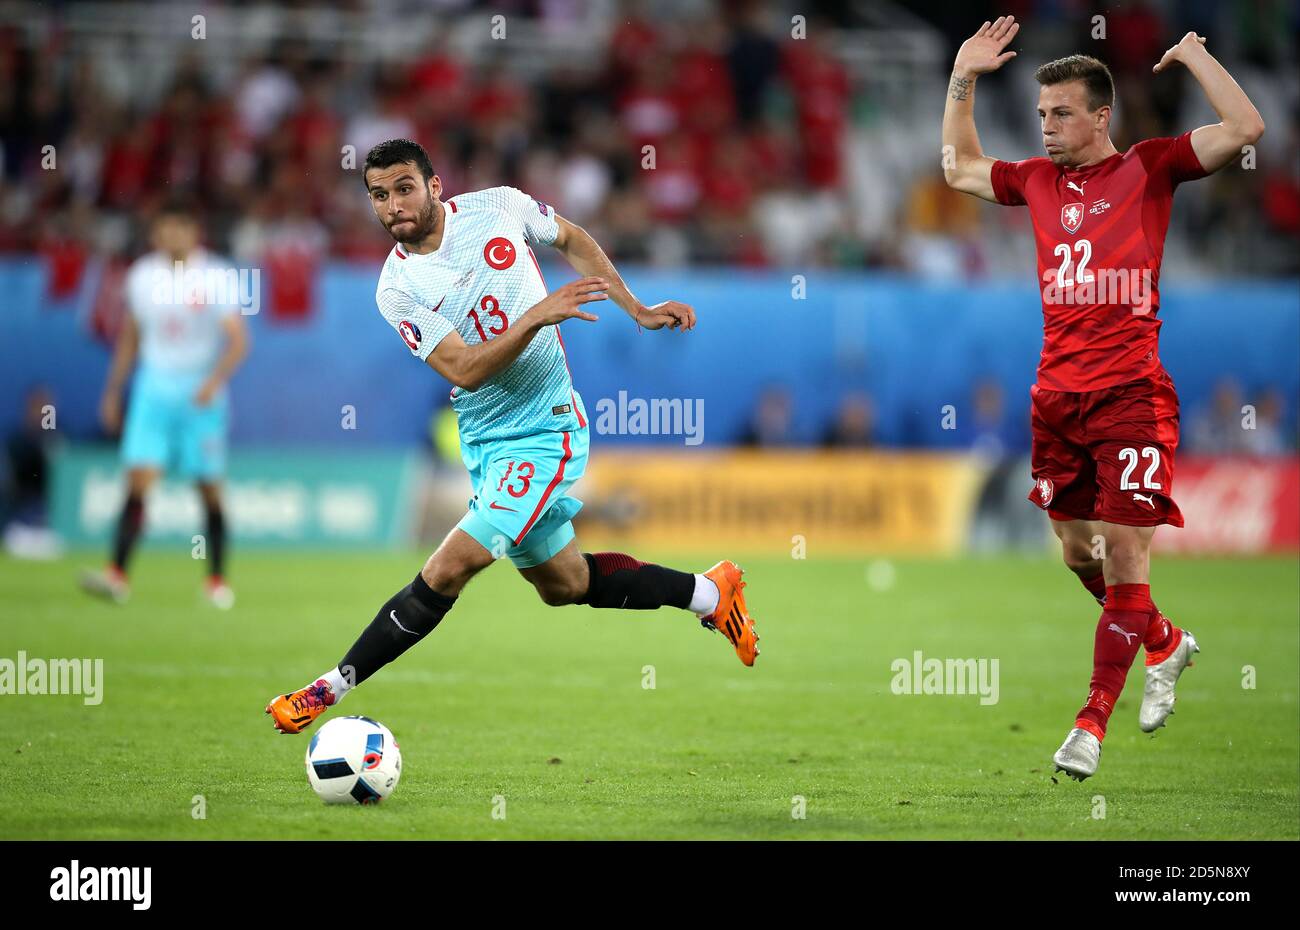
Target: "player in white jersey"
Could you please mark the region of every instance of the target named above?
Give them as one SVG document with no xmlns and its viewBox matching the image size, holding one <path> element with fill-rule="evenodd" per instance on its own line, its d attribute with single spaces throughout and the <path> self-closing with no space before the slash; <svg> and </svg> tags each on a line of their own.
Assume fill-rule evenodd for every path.
<svg viewBox="0 0 1300 930">
<path fill-rule="evenodd" d="M 585 470 L 589 431 L 582 399 L 571 382 L 558 324 L 567 318 L 596 322 L 586 305 L 610 299 L 645 329 L 693 329 L 693 308 L 673 300 L 647 307 L 634 297 L 598 244 L 581 228 L 563 219 L 549 206 L 509 186 L 462 194 L 442 202 L 442 186 L 423 147 L 403 139 L 377 145 L 366 157 L 364 178 L 375 214 L 397 242 L 382 271 L 376 295 L 380 312 L 412 353 L 452 383 L 464 460 L 476 492 L 468 511 L 411 582 L 389 599 L 336 666 L 299 691 L 275 697 L 265 709 L 280 732 L 298 733 L 346 693 L 421 640 L 440 622 L 471 578 L 501 556 L 507 556 L 548 605 L 583 604 L 598 608 L 645 609 L 673 606 L 694 612 L 705 628 L 723 633 L 747 667 L 755 662 L 758 638 L 745 605 L 741 570 L 728 559 L 697 575 L 647 563 L 621 553 L 583 553 L 578 547 L 570 520 L 583 504 L 566 493 Z M 554 247 L 583 277 L 548 294 L 532 249 L 535 244 Z"/>
<path fill-rule="evenodd" d="M 227 419 L 226 383 L 246 354 L 248 338 L 240 310 L 236 272 L 227 262 L 200 247 L 200 225 L 190 206 L 178 200 L 163 207 L 151 225 L 153 252 L 138 259 L 128 271 L 126 282 L 127 313 L 121 327 L 101 405 L 101 421 L 110 434 L 123 430 L 121 457 L 127 472 L 127 491 L 108 566 L 101 572 L 84 572 L 81 584 L 86 591 L 120 603 L 128 598 L 127 566 L 143 527 L 145 495 L 166 470 L 195 481 L 206 511 L 206 596 L 216 607 L 232 607 L 234 595 L 224 576 L 226 529 L 220 482 L 225 466 Z M 123 426 L 122 391 L 134 367 L 130 404 Z"/>
</svg>

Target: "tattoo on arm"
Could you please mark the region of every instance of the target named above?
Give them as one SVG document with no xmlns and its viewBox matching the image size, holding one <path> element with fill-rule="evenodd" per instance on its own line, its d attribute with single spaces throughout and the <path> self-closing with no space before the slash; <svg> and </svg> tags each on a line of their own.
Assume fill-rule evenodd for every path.
<svg viewBox="0 0 1300 930">
<path fill-rule="evenodd" d="M 958 101 L 966 100 L 969 96 L 972 80 L 952 75 L 949 90 L 951 98 Z"/>
</svg>

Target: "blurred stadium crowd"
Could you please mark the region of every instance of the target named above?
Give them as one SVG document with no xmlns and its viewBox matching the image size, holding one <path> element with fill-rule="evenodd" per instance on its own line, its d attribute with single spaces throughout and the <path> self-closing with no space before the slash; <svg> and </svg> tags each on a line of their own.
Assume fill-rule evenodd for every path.
<svg viewBox="0 0 1300 930">
<path fill-rule="evenodd" d="M 1149 69 L 1187 30 L 1197 30 L 1255 101 L 1269 128 L 1246 170 L 1230 170 L 1180 189 L 1165 254 L 1164 277 L 1178 280 L 1291 278 L 1300 272 L 1300 78 L 1296 67 L 1300 4 L 1283 0 L 1140 0 L 1111 4 L 1078 0 L 771 2 L 756 0 L 283 0 L 279 2 L 8 2 L 0 3 L 0 259 L 42 263 L 49 299 L 90 295 L 89 326 L 107 342 L 122 312 L 122 272 L 144 250 L 149 219 L 165 200 L 181 192 L 200 203 L 210 246 L 269 274 L 272 323 L 312 316 L 315 280 L 326 262 L 359 262 L 375 272 L 392 243 L 372 217 L 357 168 L 372 145 L 390 137 L 412 137 L 428 147 L 448 194 L 506 183 L 525 189 L 591 230 L 617 261 L 665 267 L 708 266 L 886 270 L 947 282 L 1002 278 L 1028 283 L 1036 262 L 1026 214 L 956 195 L 942 181 L 939 134 L 950 63 L 959 45 L 984 19 L 1011 12 L 1024 22 L 1015 61 L 978 84 L 977 119 L 986 152 L 1011 160 L 1041 154 L 1032 71 L 1039 62 L 1081 50 L 1107 60 L 1117 78 L 1116 145 L 1180 132 L 1215 119 L 1194 81 L 1180 68 L 1154 79 Z M 1212 455 L 1283 456 L 1297 449 L 1295 401 L 1264 370 L 1222 380 L 1209 400 L 1186 412 L 1182 448 Z M 53 433 L 41 421 L 54 396 L 36 383 L 10 402 L 25 412 L 6 433 L 0 468 L 0 524 L 43 508 Z M 993 380 L 974 380 L 970 449 L 999 464 L 992 480 L 1024 511 L 1021 466 L 1030 439 L 1022 403 Z M 787 384 L 773 383 L 749 399 L 748 425 L 725 441 L 763 449 L 808 443 L 793 430 L 797 399 Z M 848 381 L 814 442 L 824 447 L 867 448 L 881 444 L 876 396 Z M 1258 424 L 1243 430 L 1244 403 Z"/>
<path fill-rule="evenodd" d="M 1274 0 L 1133 2 L 1105 15 L 1105 40 L 1092 39 L 1091 7 L 1075 0 L 945 3 L 602 2 L 598 0 L 355 0 L 345 3 L 208 3 L 202 41 L 192 38 L 192 4 L 10 3 L 0 8 L 0 252 L 44 253 L 55 269 L 55 288 L 72 287 L 87 256 L 138 254 L 145 220 L 166 194 L 182 189 L 200 197 L 214 246 L 241 261 L 274 269 L 324 258 L 374 260 L 390 245 L 371 217 L 356 169 L 370 145 L 400 135 L 426 144 L 449 194 L 507 182 L 528 190 L 592 230 L 617 259 L 658 264 L 803 265 L 892 268 L 941 278 L 1023 273 L 1034 266 L 1024 212 L 1001 210 L 949 192 L 939 170 L 938 134 L 947 70 L 956 46 L 987 16 L 1010 11 L 1027 20 L 1017 61 L 980 84 L 980 124 L 986 150 L 1009 159 L 1038 154 L 1033 64 L 1078 49 L 1108 60 L 1120 85 L 1115 143 L 1182 131 L 1211 116 L 1185 73 L 1152 80 L 1149 68 L 1184 31 L 1197 28 L 1255 99 L 1269 126 L 1253 171 L 1227 171 L 1180 194 L 1166 260 L 1167 273 L 1294 274 L 1300 225 L 1300 150 L 1297 137 L 1296 4 Z M 505 40 L 490 38 L 495 16 L 504 16 Z M 804 38 L 792 38 L 794 15 L 806 17 Z M 59 170 L 47 170 L 51 144 Z"/>
</svg>

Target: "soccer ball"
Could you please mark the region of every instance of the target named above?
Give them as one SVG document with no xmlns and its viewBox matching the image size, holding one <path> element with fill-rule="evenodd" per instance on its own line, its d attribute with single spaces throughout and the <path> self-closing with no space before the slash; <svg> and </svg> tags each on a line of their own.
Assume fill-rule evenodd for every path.
<svg viewBox="0 0 1300 930">
<path fill-rule="evenodd" d="M 388 797 L 396 787 L 401 773 L 401 756 L 399 747 L 389 728 L 365 716 L 347 716 L 335 718 L 325 723 L 312 738 L 306 754 L 305 762 L 309 783 L 318 796 L 327 804 L 374 804 Z"/>
</svg>

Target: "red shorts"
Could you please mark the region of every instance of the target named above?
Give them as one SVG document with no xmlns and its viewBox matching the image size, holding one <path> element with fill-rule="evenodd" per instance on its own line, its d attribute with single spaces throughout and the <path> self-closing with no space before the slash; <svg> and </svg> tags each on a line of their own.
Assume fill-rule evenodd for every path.
<svg viewBox="0 0 1300 930">
<path fill-rule="evenodd" d="M 1032 469 L 1035 486 L 1027 497 L 1056 520 L 1087 519 L 1132 526 L 1183 525 L 1183 517 L 1171 496 L 1175 454 L 1179 433 L 1179 405 L 1173 382 L 1162 368 L 1146 378 L 1092 392 L 1060 392 L 1031 387 Z"/>
</svg>

